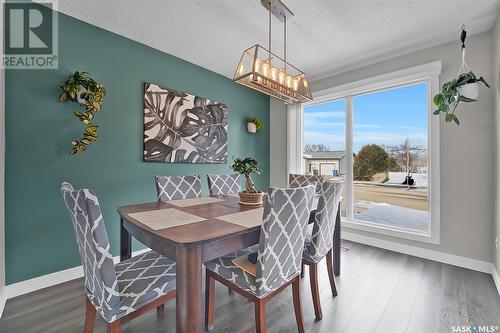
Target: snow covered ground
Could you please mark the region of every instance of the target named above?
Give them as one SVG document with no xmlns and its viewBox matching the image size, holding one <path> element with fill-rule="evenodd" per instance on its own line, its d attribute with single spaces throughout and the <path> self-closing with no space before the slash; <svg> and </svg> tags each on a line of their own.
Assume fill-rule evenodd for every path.
<svg viewBox="0 0 500 333">
<path fill-rule="evenodd" d="M 400 228 L 411 229 L 415 231 L 428 233 L 430 226 L 429 212 L 427 211 L 420 210 L 392 205 L 384 203 L 378 203 L 367 201 L 355 201 L 354 206 L 364 209 L 359 213 L 355 213 L 354 216 L 355 220 L 360 220 L 382 225 L 393 226 Z"/>
</svg>

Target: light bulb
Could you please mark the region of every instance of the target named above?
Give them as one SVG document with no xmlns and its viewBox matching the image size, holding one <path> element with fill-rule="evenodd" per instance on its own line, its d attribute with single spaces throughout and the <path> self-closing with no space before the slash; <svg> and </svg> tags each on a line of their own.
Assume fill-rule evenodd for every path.
<svg viewBox="0 0 500 333">
<path fill-rule="evenodd" d="M 308 87 L 308 83 L 306 79 L 304 79 L 303 82 L 304 87 L 308 88 L 306 87 Z"/>
<path fill-rule="evenodd" d="M 285 73 L 281 71 L 280 72 L 278 76 L 278 80 L 281 85 L 283 85 L 285 80 Z"/>
<path fill-rule="evenodd" d="M 238 74 L 241 75 L 244 73 L 245 69 L 245 67 L 243 63 L 241 64 L 240 65 L 238 70 Z"/>
<path fill-rule="evenodd" d="M 254 71 L 258 73 L 260 72 L 261 62 L 259 59 L 256 59 L 255 64 L 255 69 Z"/>
<path fill-rule="evenodd" d="M 286 86 L 289 88 L 291 88 L 292 84 L 292 78 L 291 76 L 287 76 L 286 81 Z"/>
<path fill-rule="evenodd" d="M 298 77 L 297 79 L 294 79 L 293 82 L 293 88 L 296 92 L 298 89 L 299 81 Z"/>
<path fill-rule="evenodd" d="M 271 78 L 273 81 L 277 81 L 277 74 L 278 70 L 274 67 L 272 67 L 271 72 Z"/>
<path fill-rule="evenodd" d="M 267 63 L 263 63 L 265 64 L 262 67 L 262 73 L 265 77 L 269 77 L 269 65 Z"/>
</svg>

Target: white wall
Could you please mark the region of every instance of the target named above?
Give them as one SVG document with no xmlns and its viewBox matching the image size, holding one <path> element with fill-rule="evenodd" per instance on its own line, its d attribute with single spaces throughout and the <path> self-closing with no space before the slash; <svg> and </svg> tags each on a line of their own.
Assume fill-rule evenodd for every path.
<svg viewBox="0 0 500 333">
<path fill-rule="evenodd" d="M 492 262 L 494 206 L 495 185 L 494 180 L 495 144 L 494 89 L 482 88 L 479 101 L 462 106 L 458 113 L 462 124 L 458 127 L 452 124 L 441 124 L 440 152 L 441 182 L 441 237 L 439 245 L 430 244 L 344 228 L 344 230 L 362 237 L 368 236 L 384 241 L 396 242 L 404 245 L 436 251 L 487 262 Z M 316 91 L 359 80 L 435 61 L 442 60 L 441 84 L 455 76 L 461 61 L 459 41 L 448 43 L 395 58 L 312 82 L 311 87 Z M 483 75 L 488 82 L 493 83 L 493 33 L 490 32 L 468 37 L 468 65 L 477 73 Z M 271 128 L 271 133 L 276 129 Z"/>
<path fill-rule="evenodd" d="M 286 105 L 281 101 L 271 97 L 270 100 L 270 124 L 269 122 L 270 130 L 270 185 L 277 187 L 286 187 L 288 182 L 287 179 L 287 112 Z"/>
<path fill-rule="evenodd" d="M 494 44 L 494 68 L 493 70 L 495 89 L 496 124 L 496 163 L 495 168 L 496 182 L 495 205 L 496 209 L 495 214 L 494 237 L 500 241 L 500 174 L 499 176 L 500 168 L 500 13 L 496 22 L 496 26 L 493 32 Z M 500 272 L 500 249 L 493 246 L 493 252 L 494 264 L 497 272 Z"/>
</svg>

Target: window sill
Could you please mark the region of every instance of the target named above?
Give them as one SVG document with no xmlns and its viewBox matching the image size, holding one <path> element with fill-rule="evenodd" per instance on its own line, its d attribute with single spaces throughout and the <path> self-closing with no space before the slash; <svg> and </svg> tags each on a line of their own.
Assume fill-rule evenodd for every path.
<svg viewBox="0 0 500 333">
<path fill-rule="evenodd" d="M 439 245 L 440 243 L 439 236 L 430 232 L 429 234 L 425 234 L 407 230 L 401 228 L 386 226 L 381 226 L 381 225 L 363 221 L 357 221 L 347 220 L 346 218 L 342 218 L 342 226 L 350 229 L 359 230 L 383 235 L 393 237 L 411 240 Z"/>
</svg>

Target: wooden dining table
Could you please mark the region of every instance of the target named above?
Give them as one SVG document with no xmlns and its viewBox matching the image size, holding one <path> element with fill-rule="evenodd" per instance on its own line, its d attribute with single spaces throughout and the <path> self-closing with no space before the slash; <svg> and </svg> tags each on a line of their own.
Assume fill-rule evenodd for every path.
<svg viewBox="0 0 500 333">
<path fill-rule="evenodd" d="M 251 206 L 239 204 L 239 197 L 232 195 L 216 197 L 219 201 L 186 206 L 180 206 L 168 201 L 137 204 L 118 207 L 120 218 L 120 256 L 122 261 L 131 258 L 132 252 L 132 236 L 152 250 L 176 261 L 176 333 L 195 333 L 204 331 L 203 326 L 202 306 L 203 302 L 202 287 L 202 267 L 203 263 L 258 243 L 260 235 L 260 225 L 248 226 L 224 221 L 218 218 L 226 215 L 261 208 L 257 206 Z M 156 230 L 145 224 L 137 217 L 139 213 L 153 214 L 157 211 L 172 212 L 169 208 L 174 208 L 176 212 L 180 211 L 204 219 L 203 221 L 170 227 Z M 340 273 L 340 208 L 339 206 L 334 234 L 334 272 L 337 277 Z M 317 203 L 315 199 L 309 222 L 313 222 Z"/>
</svg>

